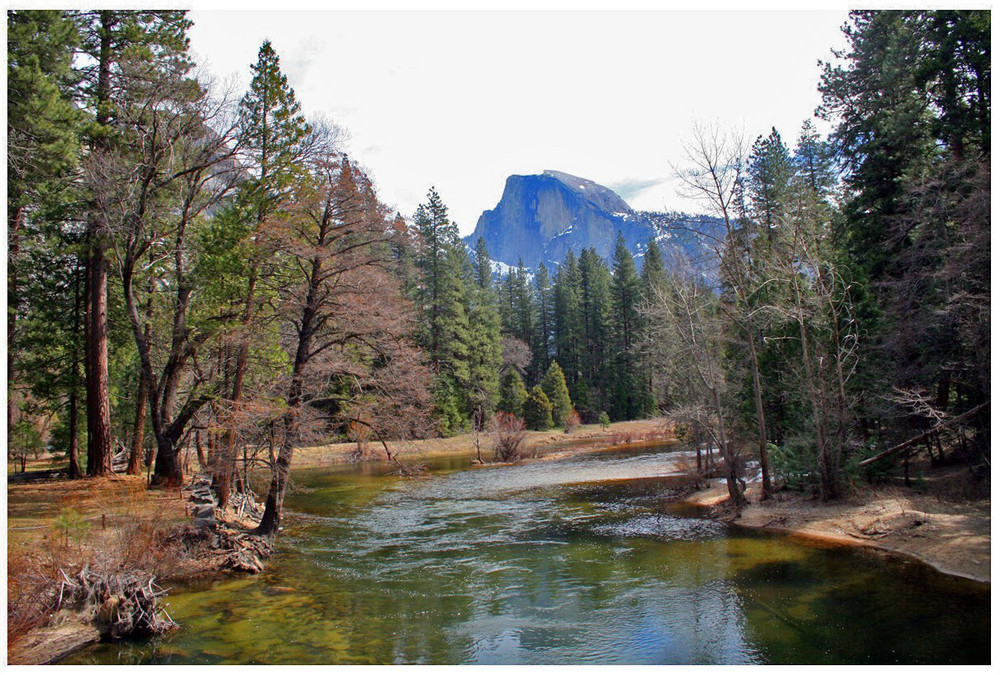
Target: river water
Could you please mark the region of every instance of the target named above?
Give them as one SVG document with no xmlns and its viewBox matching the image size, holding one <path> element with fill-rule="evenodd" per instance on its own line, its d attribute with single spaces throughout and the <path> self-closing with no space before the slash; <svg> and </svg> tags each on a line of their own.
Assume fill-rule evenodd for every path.
<svg viewBox="0 0 1000 675">
<path fill-rule="evenodd" d="M 139 643 L 98 645 L 67 660 L 72 663 L 182 663 L 359 664 L 376 663 L 501 664 L 990 663 L 989 587 L 940 575 L 926 566 L 870 551 L 800 545 L 785 537 L 727 527 L 671 505 L 680 450 L 673 446 L 592 453 L 569 458 L 497 467 L 472 467 L 466 457 L 434 461 L 426 475 L 412 479 L 387 474 L 386 466 L 375 463 L 296 472 L 279 551 L 263 574 L 177 589 L 169 597 L 171 615 L 184 627 L 165 638 Z"/>
</svg>

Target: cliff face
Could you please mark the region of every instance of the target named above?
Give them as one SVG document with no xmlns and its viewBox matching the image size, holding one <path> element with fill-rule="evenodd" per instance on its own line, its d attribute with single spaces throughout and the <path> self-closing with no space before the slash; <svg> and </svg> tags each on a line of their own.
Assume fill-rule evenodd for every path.
<svg viewBox="0 0 1000 675">
<path fill-rule="evenodd" d="M 650 239 L 656 238 L 668 261 L 679 247 L 695 257 L 703 256 L 701 240 L 687 226 L 693 218 L 682 215 L 636 212 L 615 192 L 588 180 L 557 171 L 546 171 L 540 175 L 508 176 L 502 197 L 496 207 L 482 214 L 473 233 L 465 241 L 473 248 L 479 237 L 483 237 L 493 260 L 508 265 L 517 265 L 520 260 L 532 272 L 543 261 L 552 271 L 571 249 L 576 254 L 591 246 L 610 266 L 619 231 L 633 255 L 641 258 Z M 718 223 L 708 222 L 709 227 L 714 230 Z"/>
</svg>

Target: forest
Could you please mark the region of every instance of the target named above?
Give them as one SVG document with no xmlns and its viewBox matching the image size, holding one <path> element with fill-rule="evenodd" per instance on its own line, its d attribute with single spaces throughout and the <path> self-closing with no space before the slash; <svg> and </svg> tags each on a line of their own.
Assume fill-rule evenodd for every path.
<svg viewBox="0 0 1000 675">
<path fill-rule="evenodd" d="M 680 440 L 696 450 L 697 471 L 725 477 L 730 506 L 739 510 L 756 475 L 764 501 L 783 487 L 835 501 L 857 484 L 895 473 L 919 449 L 934 463 L 966 466 L 968 484 L 990 494 L 990 11 L 857 11 L 843 27 L 847 48 L 820 65 L 818 117 L 833 130 L 826 137 L 807 119 L 794 140 L 764 128 L 754 140 L 715 125 L 697 124 L 687 134 L 686 155 L 671 164 L 693 206 L 725 227 L 708 236 L 715 276 L 704 275 L 695 261 L 667 257 L 654 239 L 638 262 L 620 238 L 610 267 L 592 249 L 568 254 L 553 274 L 546 266 L 495 273 L 484 241 L 468 251 L 441 195 L 431 186 L 415 214 L 400 214 L 379 200 L 375 178 L 345 152 L 344 131 L 330 121 L 306 119 L 271 42 L 262 42 L 247 91 L 235 91 L 199 73 L 188 46 L 189 19 L 184 11 L 8 11 L 7 429 L 9 478 L 51 455 L 59 466 L 51 474 L 96 480 L 116 474 L 146 476 L 149 490 L 175 489 L 204 472 L 219 511 L 256 492 L 264 506 L 251 534 L 272 539 L 279 531 L 296 448 L 337 442 L 372 443 L 393 463 L 389 442 L 473 433 L 492 436 L 497 460 L 517 460 L 520 433 L 642 419 L 668 419 Z"/>
</svg>

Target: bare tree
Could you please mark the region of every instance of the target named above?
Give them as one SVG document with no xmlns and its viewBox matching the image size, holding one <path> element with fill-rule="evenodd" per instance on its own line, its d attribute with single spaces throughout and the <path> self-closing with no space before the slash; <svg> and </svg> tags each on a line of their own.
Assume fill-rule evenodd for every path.
<svg viewBox="0 0 1000 675">
<path fill-rule="evenodd" d="M 723 362 L 726 317 L 721 315 L 719 300 L 711 290 L 694 280 L 693 276 L 675 273 L 667 290 L 658 289 L 650 310 L 649 317 L 661 339 L 661 352 L 659 360 L 667 376 L 680 383 L 683 393 L 675 399 L 671 414 L 676 418 L 694 425 L 718 447 L 725 463 L 725 474 L 731 503 L 739 509 L 745 502 L 745 482 L 742 475 L 742 462 L 732 440 L 726 402 L 729 387 Z"/>
<path fill-rule="evenodd" d="M 749 238 L 736 221 L 735 216 L 740 195 L 742 172 L 747 154 L 747 146 L 743 136 L 723 132 L 717 125 L 703 126 L 696 124 L 693 129 L 692 140 L 684 147 L 689 168 L 682 170 L 675 167 L 675 172 L 681 180 L 688 196 L 708 204 L 716 215 L 722 219 L 725 227 L 725 239 L 713 238 L 704 231 L 699 234 L 714 240 L 714 251 L 719 261 L 723 278 L 732 290 L 735 302 L 727 310 L 744 335 L 752 378 L 757 428 L 757 443 L 762 475 L 762 499 L 770 498 L 772 491 L 767 445 L 766 426 L 754 314 L 755 307 L 751 298 L 758 287 L 767 281 L 758 279 L 752 270 L 753 265 Z"/>
<path fill-rule="evenodd" d="M 858 336 L 851 303 L 851 289 L 837 269 L 832 252 L 829 213 L 815 193 L 801 184 L 792 188 L 791 198 L 781 217 L 782 225 L 775 234 L 768 263 L 772 279 L 781 290 L 776 301 L 762 309 L 792 320 L 797 328 L 801 360 L 800 380 L 810 406 L 821 495 L 824 500 L 837 497 L 841 460 L 847 444 L 851 403 L 847 391 L 858 361 Z"/>
<path fill-rule="evenodd" d="M 127 142 L 113 152 L 94 154 L 86 163 L 93 182 L 103 187 L 98 191 L 100 211 L 106 216 L 127 310 L 139 356 L 150 421 L 157 447 L 153 482 L 179 485 L 182 476 L 176 453 L 189 421 L 213 396 L 201 390 L 206 382 L 197 365 L 198 348 L 211 338 L 211 331 L 198 331 L 188 323 L 196 284 L 190 268 L 192 255 L 189 228 L 229 193 L 239 173 L 233 161 L 235 123 L 230 100 L 212 98 L 205 87 L 181 73 L 152 70 L 139 60 L 123 62 L 118 123 Z M 168 317 L 163 332 L 147 330 L 149 310 L 140 309 L 142 303 L 136 281 L 146 277 L 154 291 L 145 300 Z"/>
<path fill-rule="evenodd" d="M 353 421 L 370 427 L 382 441 L 391 459 L 384 437 L 406 437 L 408 429 L 423 417 L 421 409 L 427 402 L 427 372 L 419 364 L 419 354 L 406 338 L 412 331 L 412 313 L 402 295 L 398 280 L 386 269 L 393 253 L 390 245 L 396 231 L 389 225 L 387 208 L 378 202 L 369 179 L 345 158 L 329 153 L 312 160 L 308 177 L 295 187 L 290 201 L 263 233 L 285 266 L 280 278 L 292 366 L 285 399 L 286 411 L 281 420 L 280 443 L 257 535 L 273 535 L 278 531 L 295 443 L 302 436 L 304 415 L 313 407 L 334 404 L 341 422 Z M 348 383 L 346 390 L 331 385 Z"/>
</svg>

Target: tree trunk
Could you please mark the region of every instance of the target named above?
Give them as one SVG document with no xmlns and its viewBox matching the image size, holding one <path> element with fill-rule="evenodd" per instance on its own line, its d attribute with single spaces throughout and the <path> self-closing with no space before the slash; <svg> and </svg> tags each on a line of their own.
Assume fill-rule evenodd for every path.
<svg viewBox="0 0 1000 675">
<path fill-rule="evenodd" d="M 144 369 L 140 369 L 140 373 L 137 394 L 136 406 L 131 447 L 126 474 L 131 475 L 141 475 L 141 465 L 144 452 L 144 436 L 148 398 L 147 385 Z"/>
<path fill-rule="evenodd" d="M 80 469 L 78 456 L 79 450 L 79 352 L 81 321 L 81 314 L 84 310 L 85 298 L 81 288 L 81 275 L 83 271 L 78 261 L 74 276 L 74 306 L 73 329 L 72 369 L 71 388 L 69 403 L 69 461 L 68 474 L 70 479 L 78 479 L 83 475 Z"/>
<path fill-rule="evenodd" d="M 95 221 L 90 230 L 91 252 L 88 262 L 89 292 L 89 329 L 86 336 L 86 358 L 89 364 L 87 383 L 88 461 L 88 476 L 112 475 L 112 451 L 108 370 L 107 301 L 108 266 L 103 243 Z"/>
<path fill-rule="evenodd" d="M 232 392 L 230 398 L 230 413 L 233 417 L 227 426 L 214 470 L 213 484 L 218 501 L 219 508 L 225 509 L 228 504 L 230 493 L 232 489 L 232 477 L 237 457 L 236 443 L 238 434 L 236 416 L 242 399 L 245 375 L 249 359 L 249 338 L 245 334 L 240 337 L 239 350 L 233 380 Z M 253 307 L 255 300 L 256 278 L 257 270 L 255 265 L 251 270 L 248 286 L 248 292 L 242 320 L 244 330 L 248 327 L 253 316 Z"/>
<path fill-rule="evenodd" d="M 144 435 L 149 394 L 148 390 L 149 382 L 145 369 L 140 363 L 140 370 L 132 439 L 132 444 L 126 474 L 131 475 L 141 475 L 141 466 L 144 453 Z M 153 303 L 152 295 L 154 288 L 152 278 L 148 281 L 148 293 L 145 314 L 146 323 L 144 331 L 146 345 L 148 345 L 151 337 L 151 330 Z"/>
<path fill-rule="evenodd" d="M 254 534 L 269 536 L 273 536 L 277 533 L 281 519 L 283 498 L 284 498 L 293 450 L 291 439 L 291 423 L 286 419 L 285 437 L 280 447 L 275 469 L 265 501 L 265 509 L 258 527 L 254 530 Z"/>
<path fill-rule="evenodd" d="M 80 469 L 78 457 L 78 400 L 79 396 L 75 388 L 70 394 L 69 407 L 69 458 L 68 475 L 70 479 L 77 479 L 83 476 Z"/>
<path fill-rule="evenodd" d="M 85 342 L 85 359 L 88 366 L 86 375 L 88 438 L 88 452 L 87 473 L 91 476 L 113 475 L 108 368 L 107 302 L 108 263 L 98 211 L 95 205 L 88 224 L 87 239 L 89 250 L 87 266 L 88 309 Z M 102 127 L 110 121 L 106 106 L 111 94 L 111 34 L 112 12 L 101 12 L 102 29 L 98 73 L 97 99 L 98 109 L 96 121 Z M 95 144 L 98 151 L 105 143 L 99 137 Z"/>
<path fill-rule="evenodd" d="M 750 356 L 758 431 L 758 451 L 762 476 L 762 500 L 768 500 L 772 494 L 772 487 L 769 468 L 769 462 L 767 450 L 767 440 L 760 371 L 752 319 L 748 315 L 747 326 L 747 339 L 750 352 Z"/>
<path fill-rule="evenodd" d="M 12 429 L 14 418 L 15 400 L 11 394 L 15 381 L 15 364 L 14 359 L 15 349 L 17 314 L 17 291 L 18 287 L 17 264 L 20 248 L 20 231 L 25 218 L 25 210 L 23 206 L 18 206 L 9 222 L 8 281 L 8 322 L 7 333 L 8 337 L 7 350 L 8 397 L 7 406 L 7 426 L 8 430 Z"/>
<path fill-rule="evenodd" d="M 718 438 L 726 469 L 727 487 L 731 503 L 739 510 L 745 503 L 745 498 L 739 478 L 734 455 L 726 436 L 724 413 L 718 391 L 713 390 L 712 395 L 719 426 L 719 433 Z"/>
</svg>

